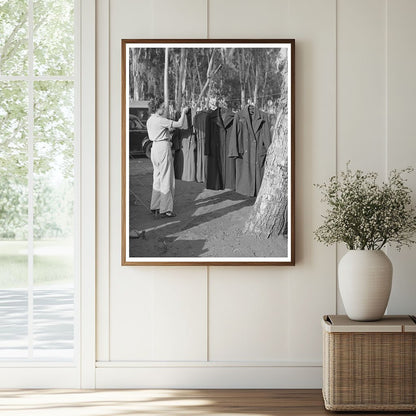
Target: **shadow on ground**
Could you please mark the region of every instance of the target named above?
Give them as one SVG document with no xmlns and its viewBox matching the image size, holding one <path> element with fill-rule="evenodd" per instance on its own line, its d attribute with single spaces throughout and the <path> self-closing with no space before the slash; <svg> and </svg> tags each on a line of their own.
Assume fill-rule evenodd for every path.
<svg viewBox="0 0 416 416">
<path fill-rule="evenodd" d="M 130 231 L 136 238 L 130 238 L 130 257 L 285 257 L 287 253 L 287 238 L 283 236 L 268 238 L 260 238 L 243 232 L 245 224 L 255 201 L 255 197 L 247 197 L 230 190 L 206 190 L 204 184 L 199 183 L 176 180 L 175 201 L 175 207 L 176 217 L 155 220 L 150 212 L 150 204 L 152 184 L 152 166 L 150 160 L 143 158 L 130 160 L 130 202 L 129 207 Z"/>
</svg>

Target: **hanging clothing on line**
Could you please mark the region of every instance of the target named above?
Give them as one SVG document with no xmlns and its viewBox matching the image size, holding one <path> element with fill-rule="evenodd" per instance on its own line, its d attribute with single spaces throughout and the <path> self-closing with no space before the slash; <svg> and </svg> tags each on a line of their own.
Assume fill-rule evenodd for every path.
<svg viewBox="0 0 416 416">
<path fill-rule="evenodd" d="M 247 106 L 236 114 L 234 120 L 232 130 L 230 137 L 230 146 L 228 150 L 228 156 L 234 158 L 236 162 L 236 191 L 242 195 L 251 196 L 256 196 L 260 188 L 264 171 L 264 165 L 267 153 L 267 150 L 271 143 L 271 133 L 268 120 L 266 114 L 254 107 L 252 113 L 249 110 L 249 106 Z"/>
<path fill-rule="evenodd" d="M 208 157 L 207 162 L 207 175 L 206 188 L 216 190 L 224 189 L 228 186 L 233 190 L 235 183 L 235 162 L 232 160 L 228 161 L 227 154 L 228 143 L 227 136 L 227 130 L 232 128 L 232 122 L 231 111 L 218 108 L 208 113 L 207 117 L 205 147 L 205 153 Z M 224 123 L 224 119 L 227 120 L 227 127 Z"/>
<path fill-rule="evenodd" d="M 203 110 L 195 115 L 193 122 L 194 128 L 194 132 L 196 143 L 196 181 L 204 183 L 206 182 L 207 168 L 207 157 L 205 154 L 206 127 L 207 121 L 208 111 Z"/>
<path fill-rule="evenodd" d="M 185 181 L 196 181 L 196 166 L 195 153 L 196 147 L 195 138 L 193 134 L 192 118 L 191 111 L 189 111 L 185 116 L 184 124 L 178 131 L 177 135 L 175 137 L 175 142 L 174 146 L 175 152 L 175 178 Z"/>
<path fill-rule="evenodd" d="M 222 164 L 221 159 L 222 152 L 221 146 L 225 145 L 225 131 L 220 113 L 220 109 L 218 108 L 215 110 L 211 110 L 207 116 L 205 146 L 205 154 L 207 157 L 207 174 L 206 187 L 207 189 L 218 190 L 224 189 L 224 184 L 221 169 Z"/>
<path fill-rule="evenodd" d="M 235 190 L 236 184 L 236 163 L 234 158 L 228 157 L 228 153 L 231 139 L 232 127 L 235 115 L 231 110 L 227 110 L 223 116 L 223 121 L 225 129 L 225 146 L 222 147 L 223 152 L 222 159 L 222 169 L 224 181 L 224 185 L 225 189 Z"/>
</svg>

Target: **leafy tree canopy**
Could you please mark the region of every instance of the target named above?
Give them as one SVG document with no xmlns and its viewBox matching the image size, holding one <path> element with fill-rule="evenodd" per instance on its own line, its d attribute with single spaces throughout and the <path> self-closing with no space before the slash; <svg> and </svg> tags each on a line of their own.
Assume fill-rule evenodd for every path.
<svg viewBox="0 0 416 416">
<path fill-rule="evenodd" d="M 74 84 L 71 78 L 74 73 L 74 5 L 72 0 L 33 0 L 33 61 L 34 75 L 69 76 L 69 80 L 35 81 L 33 87 L 33 112 L 29 111 L 28 93 L 30 88 L 29 81 L 22 80 L 10 81 L 0 80 L 0 238 L 27 239 L 27 222 L 28 178 L 29 114 L 33 113 L 33 162 L 34 232 L 35 238 L 57 237 L 68 235 L 72 232 L 74 135 Z M 0 76 L 28 76 L 28 0 L 0 0 Z"/>
</svg>

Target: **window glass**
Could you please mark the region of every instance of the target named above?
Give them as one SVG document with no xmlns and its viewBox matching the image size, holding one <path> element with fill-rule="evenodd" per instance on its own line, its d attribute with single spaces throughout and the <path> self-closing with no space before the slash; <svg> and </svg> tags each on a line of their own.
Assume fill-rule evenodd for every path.
<svg viewBox="0 0 416 416">
<path fill-rule="evenodd" d="M 34 70 L 36 75 L 72 75 L 74 72 L 74 2 L 66 0 L 34 0 Z"/>
<path fill-rule="evenodd" d="M 0 361 L 12 359 L 24 359 L 28 358 L 28 293 L 27 289 L 21 288 L 15 289 L 0 289 L 0 314 L 2 318 L 0 322 Z M 16 268 L 20 265 L 11 263 L 8 267 Z M 3 257 L 6 253 L 3 246 L 3 250 L 0 256 Z"/>
<path fill-rule="evenodd" d="M 27 75 L 28 67 L 28 0 L 0 0 L 0 75 L 17 76 Z"/>
<path fill-rule="evenodd" d="M 74 83 L 69 81 L 36 81 L 34 88 L 34 215 L 33 221 L 34 231 L 34 358 L 58 357 L 62 360 L 72 358 L 74 317 L 74 292 L 73 288 L 74 266 L 73 240 L 74 192 Z"/>
<path fill-rule="evenodd" d="M 26 289 L 28 278 L 28 169 L 27 142 L 27 124 L 28 92 L 27 83 L 22 81 L 0 81 L 0 230 L 0 359 L 5 357 L 22 358 L 27 357 L 28 321 L 28 294 Z"/>
<path fill-rule="evenodd" d="M 73 360 L 75 315 L 74 298 L 74 247 L 77 236 L 74 231 L 75 203 L 74 149 L 75 141 L 75 95 L 76 79 L 74 71 L 75 43 L 74 0 L 0 0 L 0 318 L 0 360 L 13 359 L 34 359 L 62 361 Z"/>
</svg>

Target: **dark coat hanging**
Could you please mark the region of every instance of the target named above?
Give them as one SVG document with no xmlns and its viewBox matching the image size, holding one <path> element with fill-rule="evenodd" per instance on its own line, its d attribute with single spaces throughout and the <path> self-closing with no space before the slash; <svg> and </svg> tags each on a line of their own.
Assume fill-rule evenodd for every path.
<svg viewBox="0 0 416 416">
<path fill-rule="evenodd" d="M 222 164 L 221 157 L 222 153 L 221 148 L 225 143 L 225 130 L 220 113 L 220 107 L 215 110 L 210 111 L 207 117 L 205 147 L 205 154 L 207 157 L 207 175 L 206 188 L 208 189 L 219 190 L 224 189 L 224 183 L 221 170 Z"/>
<path fill-rule="evenodd" d="M 196 181 L 206 183 L 207 163 L 207 157 L 205 154 L 205 148 L 206 130 L 208 111 L 201 111 L 195 115 L 193 123 L 194 127 L 194 132 L 196 143 Z"/>
<path fill-rule="evenodd" d="M 234 161 L 227 158 L 229 135 L 227 140 L 227 129 L 231 130 L 232 124 L 232 112 L 227 110 L 222 110 L 220 107 L 208 113 L 207 118 L 205 148 L 205 154 L 208 156 L 207 161 L 207 174 L 206 189 L 218 190 L 227 188 L 234 189 L 235 179 L 235 168 Z M 226 119 L 227 125 L 223 124 Z"/>
<path fill-rule="evenodd" d="M 230 147 L 231 136 L 232 132 L 232 127 L 235 115 L 231 110 L 227 110 L 223 116 L 223 121 L 226 132 L 225 137 L 225 145 L 222 150 L 223 150 L 222 161 L 222 169 L 224 181 L 224 187 L 227 189 L 235 190 L 236 184 L 236 165 L 235 158 L 228 157 L 228 151 Z"/>
<path fill-rule="evenodd" d="M 254 107 L 253 114 L 250 114 L 248 106 L 235 115 L 230 140 L 230 144 L 228 156 L 236 159 L 236 191 L 241 194 L 248 196 L 256 196 L 260 188 L 264 170 L 264 165 L 267 153 L 267 150 L 271 143 L 271 134 L 267 117 L 265 114 Z"/>
</svg>

